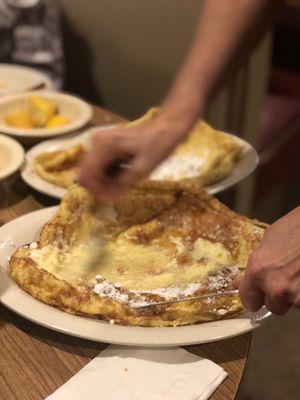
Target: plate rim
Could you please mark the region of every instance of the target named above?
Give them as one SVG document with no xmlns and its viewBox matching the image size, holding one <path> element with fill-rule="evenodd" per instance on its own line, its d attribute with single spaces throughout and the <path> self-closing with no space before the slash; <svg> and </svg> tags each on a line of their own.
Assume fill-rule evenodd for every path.
<svg viewBox="0 0 300 400">
<path fill-rule="evenodd" d="M 50 91 L 55 89 L 54 88 L 54 83 L 52 79 L 47 74 L 40 70 L 29 66 L 25 66 L 17 64 L 1 63 L 0 64 L 0 72 L 3 68 L 15 70 L 21 70 L 19 71 L 25 70 L 33 74 L 39 75 L 45 86 L 45 89 Z M 14 94 L 21 93 L 23 93 L 30 90 L 30 86 L 28 88 L 20 90 L 17 89 L 15 90 L 0 91 L 0 98 Z"/>
<path fill-rule="evenodd" d="M 29 169 L 33 165 L 27 160 L 40 148 L 45 147 L 45 152 L 47 147 L 47 146 L 53 144 L 58 146 L 60 142 L 74 141 L 90 134 L 94 131 L 100 131 L 112 129 L 118 126 L 116 123 L 111 125 L 94 127 L 87 129 L 80 133 L 73 134 L 72 136 L 61 138 L 53 138 L 42 141 L 34 146 L 28 151 L 26 152 L 25 159 L 21 172 L 22 179 L 30 186 L 36 190 L 44 194 L 57 199 L 62 199 L 66 192 L 66 189 L 61 188 L 58 186 L 44 180 L 33 171 L 33 174 Z M 244 173 L 236 174 L 233 172 L 222 180 L 212 185 L 209 185 L 203 188 L 211 195 L 223 192 L 240 182 L 248 176 L 255 170 L 259 163 L 259 156 L 257 151 L 249 142 L 230 133 L 221 132 L 232 137 L 240 143 L 242 147 L 242 153 L 248 153 L 248 157 L 252 157 L 252 162 L 251 167 L 244 171 Z M 241 158 L 236 165 L 238 165 L 244 161 L 245 163 L 245 158 Z"/>
<path fill-rule="evenodd" d="M 14 139 L 10 137 L 0 133 L 0 144 L 3 143 L 8 145 L 13 152 L 14 157 L 10 167 L 6 166 L 6 167 L 0 169 L 0 180 L 3 180 L 8 177 L 15 173 L 23 164 L 25 159 L 25 153 L 24 149 L 19 142 Z"/>
<path fill-rule="evenodd" d="M 0 273 L 0 302 L 5 306 L 22 317 L 47 328 L 69 335 L 95 341 L 130 346 L 159 347 L 182 346 L 219 341 L 249 332 L 260 326 L 260 321 L 255 321 L 245 314 L 240 314 L 235 318 L 179 327 L 152 328 L 115 325 L 99 320 L 69 314 L 37 300 L 20 288 L 10 277 L 4 265 Z M 0 243 L 4 233 L 11 230 L 15 233 L 14 227 L 22 223 L 25 232 L 28 228 L 27 219 L 32 221 L 30 229 L 33 236 L 33 225 L 39 230 L 58 208 L 54 206 L 31 212 L 7 223 L 0 228 Z M 8 254 L 2 244 L 0 251 L 0 263 L 4 263 Z M 216 333 L 211 337 L 207 334 L 212 329 L 218 332 L 225 332 L 229 328 L 226 334 Z M 28 312 L 22 310 L 29 301 L 30 307 L 26 308 L 32 311 Z M 239 330 L 234 329 L 234 325 L 240 326 Z M 18 300 L 10 301 L 15 295 Z M 79 321 L 85 321 L 87 324 L 80 324 Z M 34 318 L 35 313 L 42 316 Z M 54 323 L 53 319 L 58 318 L 58 322 Z M 11 247 L 11 253 L 16 249 Z M 263 315 L 261 320 L 269 315 Z M 8 281 L 8 287 L 4 287 Z M 74 323 L 77 328 L 74 331 Z M 174 339 L 170 341 L 170 335 Z M 124 339 L 124 335 L 129 337 Z M 90 332 L 94 329 L 94 333 Z"/>
<path fill-rule="evenodd" d="M 235 167 L 229 175 L 222 180 L 211 185 L 205 187 L 209 194 L 213 195 L 221 192 L 232 187 L 236 184 L 242 181 L 254 172 L 259 164 L 259 154 L 255 147 L 250 143 L 244 139 L 240 137 L 230 133 L 226 132 L 221 132 L 230 137 L 235 139 L 242 147 L 241 154 L 247 155 L 248 151 L 248 157 L 252 158 L 252 162 L 251 166 L 248 170 L 244 170 L 244 173 L 236 174 L 235 173 L 238 169 L 238 165 L 246 161 L 246 156 L 238 158 L 237 162 Z"/>
</svg>

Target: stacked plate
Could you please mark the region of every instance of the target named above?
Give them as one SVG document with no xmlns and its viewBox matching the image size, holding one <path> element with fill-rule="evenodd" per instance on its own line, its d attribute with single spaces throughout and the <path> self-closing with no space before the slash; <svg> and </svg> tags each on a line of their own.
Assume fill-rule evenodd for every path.
<svg viewBox="0 0 300 400">
<path fill-rule="evenodd" d="M 18 170 L 22 165 L 24 158 L 24 152 L 19 143 L 27 145 L 36 143 L 46 138 L 67 134 L 78 130 L 86 125 L 90 120 L 92 116 L 92 107 L 84 101 L 74 96 L 67 94 L 54 92 L 52 80 L 46 75 L 34 69 L 16 65 L 4 64 L 0 64 L 0 173 L 0 179 L 2 180 Z M 68 124 L 49 128 L 26 128 L 16 125 L 9 124 L 7 120 L 7 116 L 18 113 L 24 109 L 28 96 L 37 96 L 54 103 L 59 111 L 68 120 Z"/>
<path fill-rule="evenodd" d="M 38 88 L 42 89 L 53 90 L 53 85 L 51 79 L 44 74 L 32 68 L 9 64 L 0 64 L 0 100 L 10 95 L 24 92 Z M 0 137 L 0 180 L 4 179 L 18 170 L 22 164 L 24 159 L 24 151 L 18 142 L 1 134 Z M 5 131 L 0 129 L 1 132 Z"/>
</svg>

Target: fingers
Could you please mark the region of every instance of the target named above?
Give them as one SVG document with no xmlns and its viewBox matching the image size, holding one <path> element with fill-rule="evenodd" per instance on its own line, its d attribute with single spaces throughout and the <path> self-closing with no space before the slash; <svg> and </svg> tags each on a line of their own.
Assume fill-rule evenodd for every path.
<svg viewBox="0 0 300 400">
<path fill-rule="evenodd" d="M 91 141 L 91 149 L 83 160 L 80 166 L 78 179 L 80 183 L 93 193 L 97 197 L 103 200 L 114 200 L 121 195 L 123 189 L 120 185 L 116 184 L 114 177 L 107 177 L 106 172 L 107 168 L 117 161 L 124 157 L 124 151 L 121 145 L 122 142 L 115 133 L 111 131 L 107 133 L 96 134 Z"/>
<path fill-rule="evenodd" d="M 91 149 L 82 162 L 79 172 L 79 182 L 90 190 L 95 196 L 104 200 L 116 200 L 126 188 L 149 175 L 159 162 L 163 160 L 168 155 L 172 148 L 168 141 L 161 141 L 161 130 L 156 127 L 146 125 L 143 129 L 132 128 L 124 130 L 112 130 L 95 135 L 92 141 Z M 130 157 L 130 168 L 121 169 L 115 174 L 107 174 L 107 170 L 116 163 L 117 165 L 122 159 Z M 169 141 L 173 144 L 173 140 Z"/>
<path fill-rule="evenodd" d="M 259 310 L 263 306 L 264 302 L 264 293 L 260 287 L 261 275 L 262 269 L 260 264 L 257 259 L 255 251 L 250 257 L 248 261 L 246 272 L 244 277 L 241 281 L 239 285 L 239 294 L 242 302 L 244 306 L 247 310 L 255 312 Z"/>
<path fill-rule="evenodd" d="M 300 308 L 300 267 L 298 271 L 295 275 L 294 278 L 290 284 L 289 286 L 290 300 L 291 300 L 292 304 L 299 308 Z"/>
<path fill-rule="evenodd" d="M 289 287 L 289 280 L 285 274 L 274 265 L 272 266 L 260 262 L 258 253 L 254 252 L 249 259 L 245 276 L 239 284 L 239 291 L 241 300 L 245 307 L 247 309 L 254 312 L 259 310 L 264 304 L 268 309 L 268 310 L 277 315 L 282 315 L 286 313 L 291 306 L 292 302 L 291 301 Z"/>
<path fill-rule="evenodd" d="M 250 311 L 254 312 L 259 310 L 264 304 L 264 292 L 257 287 L 252 284 L 251 277 L 250 279 L 247 275 L 244 279 L 242 279 L 239 285 L 239 294 L 242 302 L 245 308 Z"/>
<path fill-rule="evenodd" d="M 118 182 L 122 187 L 127 187 L 147 177 L 152 171 L 156 164 L 153 160 L 151 156 L 146 157 L 142 151 L 138 156 L 131 160 L 129 169 L 124 170 L 119 174 L 118 178 Z"/>
<path fill-rule="evenodd" d="M 265 300 L 265 304 L 266 308 L 274 314 L 277 315 L 283 315 L 288 311 L 291 306 L 291 303 L 283 298 L 279 298 L 272 296 L 266 296 Z"/>
<path fill-rule="evenodd" d="M 232 283 L 234 289 L 238 289 L 243 278 L 241 277 L 239 277 L 235 279 Z"/>
</svg>

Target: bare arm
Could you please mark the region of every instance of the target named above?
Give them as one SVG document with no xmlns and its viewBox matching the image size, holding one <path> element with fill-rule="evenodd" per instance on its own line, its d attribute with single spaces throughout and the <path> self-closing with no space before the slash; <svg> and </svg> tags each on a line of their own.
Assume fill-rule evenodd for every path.
<svg viewBox="0 0 300 400">
<path fill-rule="evenodd" d="M 206 0 L 195 38 L 187 57 L 175 81 L 156 118 L 139 126 L 123 130 L 118 129 L 95 136 L 93 149 L 84 161 L 81 171 L 81 181 L 98 197 L 104 199 L 113 199 L 119 196 L 127 186 L 148 175 L 172 150 L 185 136 L 195 122 L 203 113 L 216 88 L 223 78 L 235 68 L 241 52 L 248 53 L 268 27 L 273 16 L 282 2 L 274 0 Z M 249 259 L 245 276 L 240 283 L 240 296 L 245 306 L 253 311 L 257 310 L 264 304 L 275 314 L 284 314 L 292 304 L 300 307 L 300 208 L 297 208 L 271 226 L 258 248 L 254 251 Z M 106 179 L 105 170 L 112 163 L 128 155 L 132 157 L 132 169 L 119 175 L 114 179 Z"/>
<path fill-rule="evenodd" d="M 240 52 L 249 52 L 268 27 L 274 13 L 281 2 L 277 0 L 206 0 L 202 12 L 194 41 L 183 65 L 175 81 L 156 118 L 137 127 L 116 130 L 99 134 L 94 137 L 92 149 L 83 162 L 80 173 L 80 181 L 97 196 L 103 199 L 113 199 L 119 196 L 126 187 L 147 176 L 172 150 L 185 137 L 189 130 L 203 113 L 208 102 L 217 86 L 222 79 L 235 65 Z M 107 179 L 105 172 L 108 166 L 125 156 L 131 156 L 132 169 L 123 171 L 114 178 Z"/>
<path fill-rule="evenodd" d="M 262 37 L 268 28 L 281 3 L 275 0 L 240 0 L 236 1 L 212 0 L 206 0 L 200 18 L 195 38 L 187 57 L 163 105 L 162 115 L 167 118 L 183 121 L 183 128 L 190 128 L 206 107 L 216 88 L 226 76 L 234 71 L 243 55 L 247 55 Z"/>
</svg>

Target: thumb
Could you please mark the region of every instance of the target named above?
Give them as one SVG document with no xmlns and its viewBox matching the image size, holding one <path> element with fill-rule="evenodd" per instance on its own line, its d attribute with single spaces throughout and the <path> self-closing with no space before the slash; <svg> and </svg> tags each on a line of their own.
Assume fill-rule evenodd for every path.
<svg viewBox="0 0 300 400">
<path fill-rule="evenodd" d="M 146 155 L 141 155 L 130 160 L 130 165 L 122 170 L 119 174 L 117 178 L 118 183 L 123 187 L 127 187 L 131 185 L 136 183 L 146 177 L 151 173 L 155 166 L 151 162 Z"/>
<path fill-rule="evenodd" d="M 242 280 L 242 277 L 240 277 L 236 278 L 235 280 L 233 280 L 232 284 L 234 289 L 238 289 Z"/>
<path fill-rule="evenodd" d="M 247 275 L 240 281 L 239 288 L 239 292 L 240 298 L 243 304 L 246 309 L 253 312 L 257 311 L 263 306 L 264 302 L 264 293 L 260 288 L 253 284 L 252 280 Z"/>
</svg>

